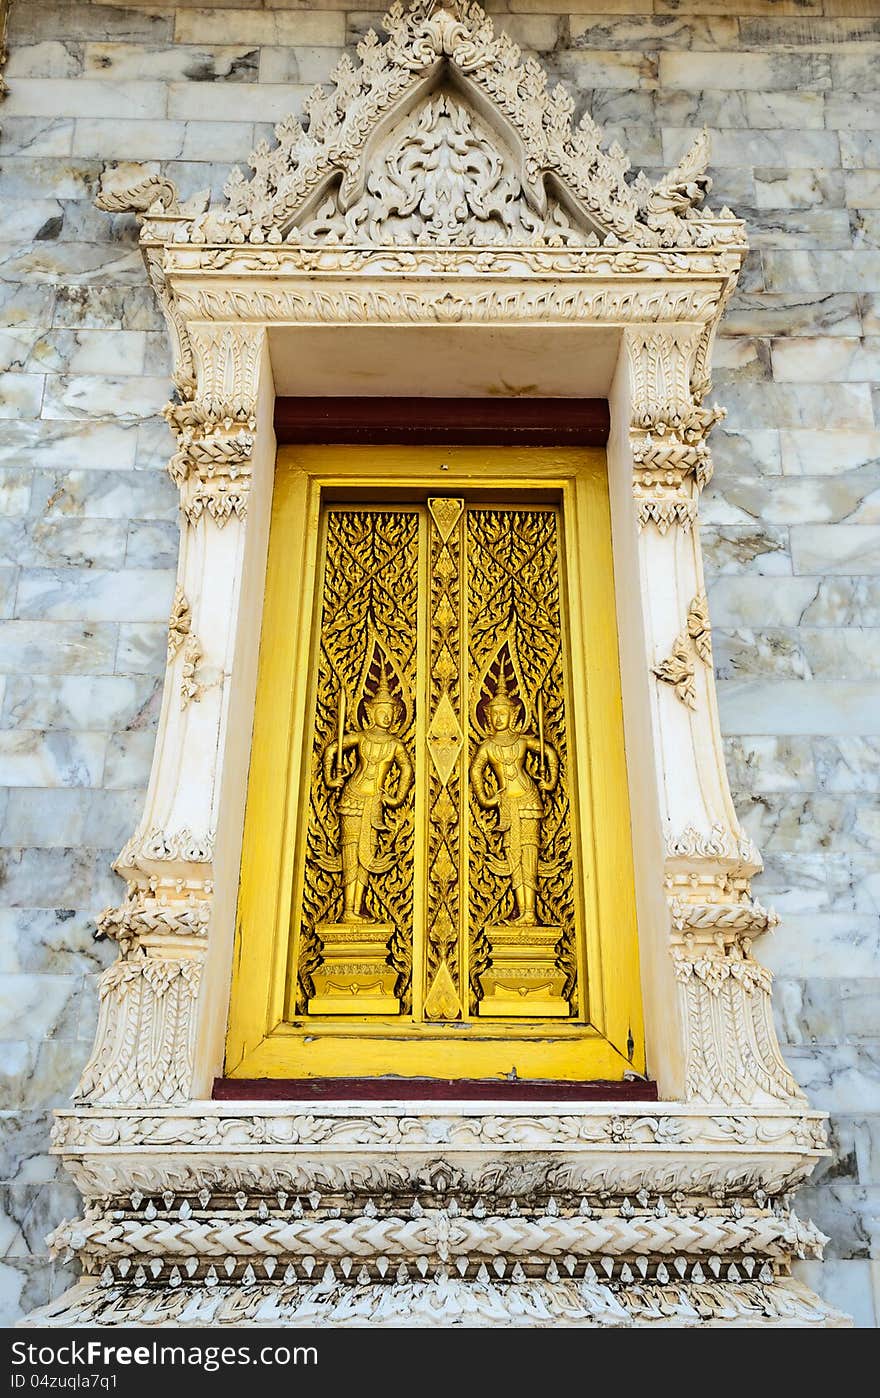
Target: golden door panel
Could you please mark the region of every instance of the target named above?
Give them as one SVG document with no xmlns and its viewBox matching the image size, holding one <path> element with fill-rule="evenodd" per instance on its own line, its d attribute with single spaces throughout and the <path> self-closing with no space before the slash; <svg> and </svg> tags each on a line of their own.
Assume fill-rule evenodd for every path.
<svg viewBox="0 0 880 1398">
<path fill-rule="evenodd" d="M 421 519 L 416 511 L 328 507 L 323 518 L 322 600 L 317 636 L 319 661 L 313 710 L 307 832 L 301 844 L 301 886 L 293 1012 L 326 1013 L 395 1013 L 409 1010 L 412 1000 L 414 892 L 414 774 Z"/>
<path fill-rule="evenodd" d="M 588 451 L 365 448 L 282 449 L 274 498 L 226 1070 L 240 1077 L 331 1075 L 613 1078 L 643 1068 L 635 934 L 604 455 Z"/>
</svg>

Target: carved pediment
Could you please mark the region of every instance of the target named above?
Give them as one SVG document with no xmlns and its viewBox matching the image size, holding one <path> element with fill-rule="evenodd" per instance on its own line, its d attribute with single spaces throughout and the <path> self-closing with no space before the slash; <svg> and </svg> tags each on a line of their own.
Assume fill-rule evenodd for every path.
<svg viewBox="0 0 880 1398">
<path fill-rule="evenodd" d="M 450 90 L 426 99 L 393 130 L 366 174 L 364 191 L 346 201 L 341 180 L 336 181 L 312 217 L 295 220 L 294 233 L 304 244 L 411 245 L 468 246 L 490 244 L 598 245 L 596 230 L 583 228 L 583 220 L 566 210 L 557 198 L 547 198 L 543 210 L 525 186 L 510 151 L 497 141 L 475 112 Z"/>
<path fill-rule="evenodd" d="M 99 202 L 106 208 L 132 207 L 155 214 L 184 216 L 174 230 L 174 241 L 201 244 L 400 244 L 557 246 L 561 244 L 684 248 L 744 245 L 742 226 L 727 209 L 717 217 L 699 207 L 708 188 L 708 138 L 704 132 L 681 162 L 655 186 L 642 172 L 629 180 L 630 161 L 616 143 L 605 149 L 601 130 L 587 112 L 574 121 L 574 101 L 563 85 L 550 86 L 544 68 L 495 27 L 475 0 L 415 0 L 407 10 L 396 0 L 383 21 L 385 40 L 370 31 L 357 47 L 356 58 L 344 54 L 332 76 L 332 87 L 317 86 L 306 100 L 304 123 L 290 115 L 275 128 L 277 145 L 262 141 L 250 157 L 251 177 L 235 169 L 226 187 L 226 208 L 180 207 L 170 183 L 155 176 L 124 192 L 106 188 Z"/>
</svg>

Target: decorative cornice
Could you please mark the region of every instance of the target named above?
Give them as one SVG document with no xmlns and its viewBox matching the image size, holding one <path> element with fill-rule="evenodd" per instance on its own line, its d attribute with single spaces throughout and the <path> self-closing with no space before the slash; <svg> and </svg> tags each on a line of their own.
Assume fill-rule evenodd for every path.
<svg viewBox="0 0 880 1398">
<path fill-rule="evenodd" d="M 326 1290 L 338 1286 L 365 1315 L 382 1313 L 389 1291 L 414 1282 L 459 1286 L 462 1306 L 477 1305 L 487 1280 L 510 1289 L 547 1282 L 547 1301 L 565 1297 L 565 1285 L 606 1286 L 615 1306 L 638 1284 L 659 1305 L 669 1284 L 717 1285 L 731 1298 L 740 1283 L 782 1287 L 792 1257 L 818 1255 L 823 1236 L 792 1214 L 785 1197 L 825 1150 L 822 1116 L 792 1102 L 759 1109 L 658 1103 L 580 1104 L 412 1103 L 269 1104 L 203 1103 L 157 1109 L 96 1107 L 58 1114 L 53 1145 L 88 1198 L 85 1218 L 59 1227 L 52 1242 L 59 1255 L 76 1254 L 103 1291 L 144 1321 L 159 1296 L 171 1306 L 183 1286 L 194 1300 L 230 1286 L 243 1305 L 258 1278 L 306 1297 L 318 1278 Z M 505 1324 L 516 1313 L 517 1293 L 507 1288 L 496 1297 Z M 72 1316 L 78 1292 L 56 1314 Z"/>
<path fill-rule="evenodd" d="M 594 1282 L 597 1264 L 608 1279 L 668 1281 L 670 1266 L 678 1276 L 700 1282 L 739 1263 L 740 1274 L 764 1273 L 768 1282 L 774 1275 L 771 1261 L 821 1256 L 824 1235 L 787 1211 L 752 1207 L 674 1209 L 662 1198 L 595 1208 L 588 1198 L 538 1201 L 527 1214 L 514 1198 L 502 1214 L 489 1213 L 481 1203 L 462 1207 L 453 1199 L 439 1207 L 414 1200 L 404 1215 L 385 1210 L 370 1198 L 341 1218 L 337 1209 L 311 1209 L 297 1197 L 291 1210 L 254 1199 L 240 1212 L 221 1208 L 202 1218 L 197 1199 L 180 1201 L 175 1212 L 159 1212 L 150 1201 L 145 1212 L 116 1209 L 111 1217 L 96 1211 L 77 1221 L 62 1223 L 48 1239 L 51 1252 L 66 1262 L 76 1256 L 88 1275 L 102 1274 L 104 1281 L 135 1279 L 138 1267 L 156 1283 L 178 1284 L 182 1273 L 204 1276 L 207 1285 L 284 1269 L 286 1282 L 303 1281 L 322 1274 L 327 1281 L 359 1271 L 361 1281 L 407 1280 L 410 1275 L 480 1277 L 487 1266 L 498 1279 L 522 1280 L 528 1275 L 558 1279 L 561 1271 Z"/>
</svg>

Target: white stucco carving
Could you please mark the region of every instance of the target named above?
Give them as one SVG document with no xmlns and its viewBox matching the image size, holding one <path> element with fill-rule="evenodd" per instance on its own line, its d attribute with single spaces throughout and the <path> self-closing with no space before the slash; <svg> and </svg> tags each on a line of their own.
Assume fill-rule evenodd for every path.
<svg viewBox="0 0 880 1398">
<path fill-rule="evenodd" d="M 558 200 L 548 199 L 544 215 L 532 207 L 509 155 L 502 153 L 466 105 L 449 92 L 426 100 L 392 136 L 378 168 L 367 175 L 363 194 L 346 208 L 339 184 L 334 187 L 312 217 L 295 230 L 304 243 L 359 245 L 418 244 L 450 245 L 532 243 L 561 246 L 570 243 L 599 242 L 594 232 L 586 235 L 573 224 Z"/>
<path fill-rule="evenodd" d="M 835 1324 L 841 1319 L 787 1277 L 792 1258 L 820 1248 L 822 1238 L 791 1215 L 788 1198 L 823 1152 L 822 1115 L 810 1111 L 780 1056 L 770 1015 L 770 977 L 752 955 L 752 942 L 776 922 L 749 894 L 760 859 L 735 818 L 721 751 L 697 521 L 700 492 L 712 473 L 708 437 L 722 410 L 707 404 L 712 339 L 745 253 L 742 223 L 701 210 L 708 150 L 703 139 L 659 185 L 635 176 L 588 118 L 572 125 L 572 101 L 468 0 L 419 0 L 389 12 L 385 42 L 370 34 L 306 104 L 307 124 L 289 118 L 252 156 L 253 177 L 233 176 L 224 208 L 181 203 L 171 182 L 153 173 L 105 182 L 100 206 L 142 214 L 142 249 L 176 349 L 175 393 L 166 413 L 178 446 L 168 467 L 181 495 L 181 551 L 165 693 L 145 814 L 116 864 L 130 888 L 124 904 L 101 915 L 100 931 L 119 940 L 121 959 L 103 975 L 97 1043 L 72 1112 L 60 1113 L 55 1146 L 86 1196 L 85 1220 L 61 1227 L 55 1242 L 84 1261 L 90 1279 L 39 1315 L 46 1324 L 213 1323 L 232 1314 L 255 1323 L 400 1323 L 447 1324 Z M 265 1105 L 207 1101 L 221 1064 L 274 452 L 272 354 L 285 339 L 315 327 L 372 327 L 387 347 L 412 326 L 452 332 L 458 326 L 610 333 L 616 346 L 609 453 L 624 682 L 649 1059 L 663 1103 L 491 1105 Z M 687 695 L 661 670 L 677 637 L 686 663 Z"/>
</svg>

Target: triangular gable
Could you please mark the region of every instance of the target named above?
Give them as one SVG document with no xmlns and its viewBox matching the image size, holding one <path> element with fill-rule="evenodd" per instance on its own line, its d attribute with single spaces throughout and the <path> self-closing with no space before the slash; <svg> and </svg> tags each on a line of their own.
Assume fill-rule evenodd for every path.
<svg viewBox="0 0 880 1398">
<path fill-rule="evenodd" d="M 707 190 L 708 137 L 703 133 L 679 165 L 655 186 L 642 174 L 628 181 L 629 161 L 616 143 L 603 150 L 601 130 L 587 113 L 574 124 L 574 101 L 563 85 L 549 86 L 545 69 L 534 58 L 523 59 L 519 47 L 503 32 L 499 34 L 476 0 L 415 0 L 408 11 L 396 0 L 383 21 L 385 40 L 370 31 L 357 47 L 357 62 L 345 54 L 333 72 L 333 87 L 316 86 L 305 103 L 305 123 L 290 115 L 275 128 L 277 146 L 262 141 L 250 158 L 251 178 L 236 169 L 227 184 L 228 207 L 202 212 L 179 236 L 194 243 L 248 243 L 456 241 L 428 218 L 421 238 L 417 218 L 408 231 L 372 216 L 370 176 L 393 151 L 395 138 L 406 140 L 406 121 L 437 120 L 436 94 L 461 111 L 479 146 L 494 141 L 501 159 L 508 222 L 497 215 L 461 235 L 471 243 L 497 242 L 499 220 L 508 243 L 546 244 L 603 242 L 605 246 L 686 247 L 743 244 L 741 226 L 727 209 L 716 217 L 699 207 Z M 317 229 L 321 218 L 334 222 L 333 234 Z M 446 111 L 444 122 L 460 120 Z"/>
</svg>

